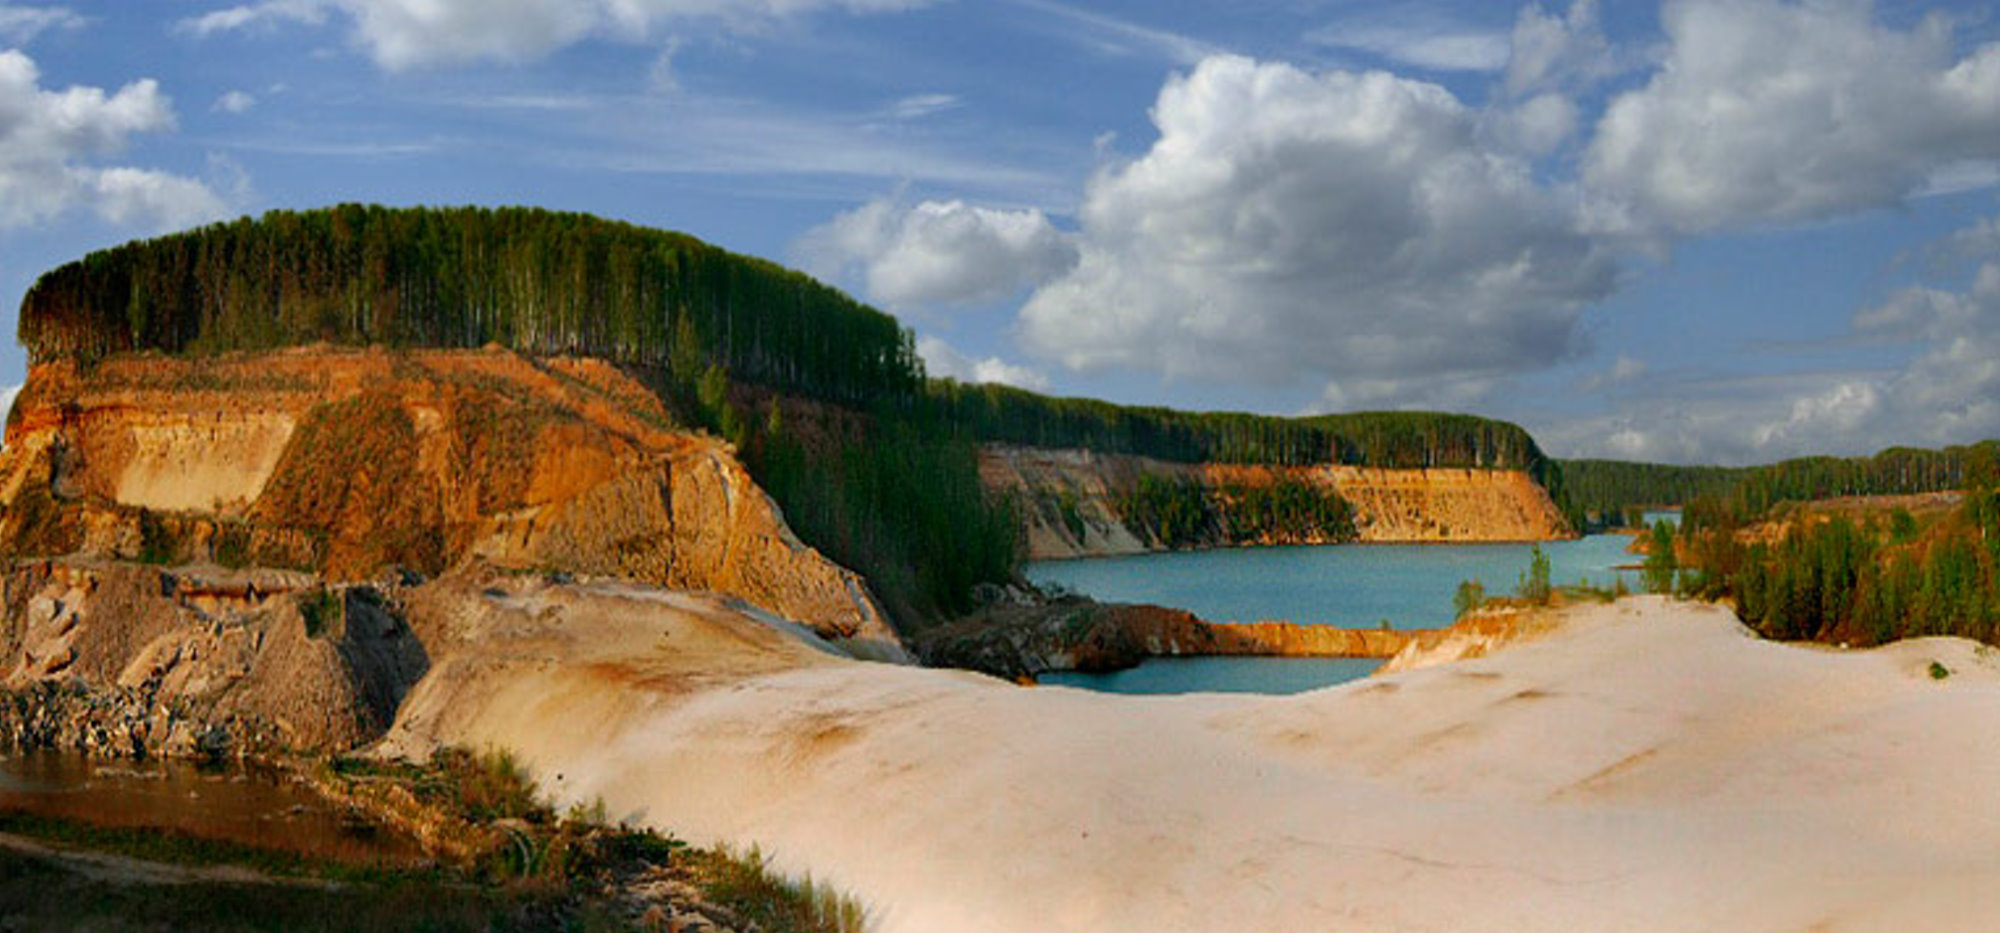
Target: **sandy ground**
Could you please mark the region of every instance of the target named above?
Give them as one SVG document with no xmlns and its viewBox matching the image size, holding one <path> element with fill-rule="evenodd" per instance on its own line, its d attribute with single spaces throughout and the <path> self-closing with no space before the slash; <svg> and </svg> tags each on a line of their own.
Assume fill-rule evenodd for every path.
<svg viewBox="0 0 2000 933">
<path fill-rule="evenodd" d="M 1597 930 L 1987 930 L 2000 912 L 2000 658 L 1963 640 L 1924 640 L 1853 654 L 1758 642 L 1724 610 L 1640 598 L 1570 612 L 1549 636 L 1475 660 L 1415 670 L 1294 697 L 1116 697 L 1058 688 L 1019 688 L 979 676 L 845 661 L 711 601 L 604 592 L 496 599 L 492 618 L 559 617 L 572 647 L 539 635 L 530 653 L 464 619 L 468 643 L 487 653 L 413 694 L 398 741 L 431 738 L 512 745 L 569 799 L 603 798 L 613 813 L 656 823 L 694 841 L 760 842 L 781 867 L 835 883 L 870 903 L 883 933 L 1234 930 L 1472 931 Z M 1933 680 L 1933 659 L 1953 673 Z"/>
</svg>

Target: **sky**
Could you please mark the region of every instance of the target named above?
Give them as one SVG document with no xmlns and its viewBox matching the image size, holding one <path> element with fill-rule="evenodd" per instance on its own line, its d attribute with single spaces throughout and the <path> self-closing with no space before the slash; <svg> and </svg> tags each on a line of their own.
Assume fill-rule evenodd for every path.
<svg viewBox="0 0 2000 933">
<path fill-rule="evenodd" d="M 2000 12 L 1992 4 L 1838 0 L 1576 0 L 1572 2 L 1281 0 L 551 0 L 124 0 L 60 5 L 0 4 L 0 297 L 8 331 L 36 275 L 97 248 L 247 213 L 339 203 L 537 205 L 672 229 L 801 268 L 897 315 L 915 331 L 930 373 L 1124 402 L 1291 415 L 1401 407 L 1468 411 L 1523 423 L 1554 456 L 1735 464 L 2000 438 Z M 0 346 L 0 386 L 25 379 L 23 351 Z"/>
</svg>

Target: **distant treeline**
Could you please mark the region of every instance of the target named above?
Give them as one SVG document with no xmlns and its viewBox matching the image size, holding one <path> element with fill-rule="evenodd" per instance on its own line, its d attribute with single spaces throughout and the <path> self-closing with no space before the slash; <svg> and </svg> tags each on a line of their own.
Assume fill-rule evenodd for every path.
<svg viewBox="0 0 2000 933">
<path fill-rule="evenodd" d="M 1179 411 L 1165 408 L 1124 406 L 1093 399 L 1052 397 L 1006 386 L 932 381 L 929 394 L 950 420 L 985 441 L 1054 448 L 1083 448 L 1104 453 L 1132 454 L 1181 463 L 1213 462 L 1286 465 L 1343 464 L 1401 468 L 1462 467 L 1543 470 L 1547 461 L 1530 434 L 1515 424 L 1469 415 L 1428 412 L 1371 412 L 1291 418 L 1241 413 Z"/>
<path fill-rule="evenodd" d="M 1600 460 L 1567 460 L 1558 462 L 1563 507 L 1576 527 L 1637 522 L 1636 510 L 1658 506 L 1683 506 L 1703 499 L 1710 508 L 1720 505 L 1744 517 L 1759 515 L 1781 502 L 1817 500 L 1845 496 L 1912 494 L 1965 488 L 1968 462 L 1980 455 L 1990 456 L 2000 449 L 2000 441 L 1985 441 L 1978 444 L 1933 450 L 1896 447 L 1869 457 L 1807 457 L 1754 467 L 1681 466 Z"/>
<path fill-rule="evenodd" d="M 1750 469 L 1709 466 L 1685 466 L 1606 460 L 1584 459 L 1558 461 L 1565 498 L 1559 503 L 1575 527 L 1614 526 L 1639 523 L 1640 516 L 1626 513 L 1651 507 L 1683 505 L 1696 499 L 1732 496 Z"/>
<path fill-rule="evenodd" d="M 323 341 L 337 344 L 469 348 L 495 343 L 527 353 L 592 355 L 622 363 L 668 367 L 692 374 L 719 363 L 737 378 L 818 398 L 858 404 L 914 397 L 924 381 L 911 334 L 894 319 L 802 274 L 680 235 L 577 214 L 518 208 L 409 208 L 346 205 L 304 212 L 277 211 L 93 253 L 44 274 L 23 300 L 18 337 L 36 362 L 65 358 L 88 361 L 113 353 L 147 348 L 171 353 L 268 349 Z"/>
</svg>

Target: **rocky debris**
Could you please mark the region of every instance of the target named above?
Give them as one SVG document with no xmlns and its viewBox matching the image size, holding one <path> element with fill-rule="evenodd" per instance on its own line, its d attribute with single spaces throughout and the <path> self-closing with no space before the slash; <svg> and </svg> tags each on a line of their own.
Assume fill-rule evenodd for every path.
<svg viewBox="0 0 2000 933">
<path fill-rule="evenodd" d="M 688 879 L 684 870 L 667 866 L 652 865 L 622 879 L 613 886 L 613 899 L 621 905 L 627 924 L 637 929 L 654 933 L 748 933 L 757 929 L 724 906 L 704 902 L 701 890 Z"/>
<path fill-rule="evenodd" d="M 258 581 L 231 574 L 165 571 L 155 567 L 84 562 L 36 562 L 19 565 L 0 578 L 6 596 L 0 618 L 1 734 L 17 745 L 77 749 L 105 755 L 235 755 L 281 749 L 345 749 L 373 739 L 387 730 L 404 696 L 429 667 L 429 658 L 388 591 L 370 585 L 303 589 L 294 578 Z M 190 590 L 201 594 L 224 590 L 258 594 L 242 603 L 184 598 Z"/>
<path fill-rule="evenodd" d="M 1358 629 L 1274 622 L 1236 624 L 1207 622 L 1185 611 L 1147 605 L 1101 604 L 1080 596 L 1038 601 L 1017 598 L 995 602 L 971 616 L 923 635 L 915 646 L 926 664 L 975 670 L 1010 679 L 1028 679 L 1054 670 L 1109 671 L 1129 668 L 1150 657 L 1183 656 L 1390 657 L 1424 632 L 1408 630 Z"/>
<path fill-rule="evenodd" d="M 192 758 L 233 758 L 283 749 L 282 732 L 267 721 L 239 714 L 212 715 L 184 701 L 160 699 L 157 688 L 95 687 L 80 682 L 47 680 L 0 693 L 0 736 L 10 747 L 61 749 L 114 758 L 158 756 Z"/>
</svg>

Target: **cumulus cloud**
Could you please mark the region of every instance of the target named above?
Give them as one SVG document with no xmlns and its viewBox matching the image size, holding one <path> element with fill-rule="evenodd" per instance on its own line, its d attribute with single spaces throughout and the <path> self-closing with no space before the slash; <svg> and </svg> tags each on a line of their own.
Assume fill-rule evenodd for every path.
<svg viewBox="0 0 2000 933">
<path fill-rule="evenodd" d="M 970 383 L 999 383 L 1037 391 L 1047 390 L 1048 380 L 1044 374 L 1031 368 L 1008 363 L 997 357 L 974 359 L 963 354 L 940 339 L 928 336 L 919 339 L 917 346 L 918 354 L 924 359 L 928 374 L 934 377 L 954 379 Z"/>
<path fill-rule="evenodd" d="M 1909 345 L 1913 353 L 1901 366 L 1881 371 L 1805 373 L 1744 379 L 1664 381 L 1624 400 L 1618 414 L 1592 419 L 1570 419 L 1534 427 L 1552 450 L 1565 454 L 1692 462 L 1756 463 L 1809 454 L 1864 454 L 1895 445 L 1941 446 L 2000 436 L 2000 241 L 1994 235 L 2000 224 L 1988 219 L 1946 238 L 1943 245 L 1954 253 L 1983 248 L 1966 279 L 1954 287 L 1915 284 L 1852 316 L 1853 334 L 1882 342 Z M 1631 377 L 1644 380 L 1649 374 L 1641 367 Z"/>
<path fill-rule="evenodd" d="M 40 7 L 0 4 L 0 39 L 19 45 L 28 44 L 44 32 L 80 28 L 88 22 L 86 18 L 65 7 Z"/>
<path fill-rule="evenodd" d="M 1309 73 L 1287 65 L 1218 56 L 1168 81 L 1151 111 L 1160 136 L 1144 156 L 1100 173 L 1088 186 L 1080 214 L 1079 261 L 1072 271 L 1037 291 L 1021 311 L 1021 335 L 1031 351 L 1075 369 L 1129 367 L 1178 376 L 1213 376 L 1252 381 L 1324 380 L 1329 401 L 1391 400 L 1414 382 L 1467 385 L 1552 364 L 1573 349 L 1578 309 L 1611 291 L 1615 264 L 1576 228 L 1572 207 L 1536 182 L 1525 165 L 1482 148 L 1474 133 L 1477 115 L 1440 86 L 1379 73 Z"/>
<path fill-rule="evenodd" d="M 1929 187 L 1933 178 L 1973 162 L 2000 158 L 2000 44 L 1985 45 L 1960 58 L 1946 17 L 1930 16 L 1906 31 L 1878 25 L 1869 2 L 1784 3 L 1777 0 L 1678 0 L 1661 11 L 1668 42 L 1663 63 L 1645 86 L 1614 98 L 1599 123 L 1584 160 L 1583 177 L 1592 190 L 1622 204 L 1633 221 L 1681 233 L 1698 233 L 1735 226 L 1816 221 L 1863 209 L 1892 205 Z"/>
<path fill-rule="evenodd" d="M 134 135 L 171 131 L 175 124 L 171 103 L 151 79 L 136 81 L 110 94 L 97 87 L 74 86 L 58 92 L 41 88 L 39 70 L 33 60 L 17 50 L 0 51 L 0 229 L 35 223 L 76 207 L 90 208 L 112 223 L 140 223 L 169 227 L 215 218 L 225 212 L 224 200 L 199 181 L 152 170 L 120 166 L 98 167 L 91 160 L 120 152 Z"/>
<path fill-rule="evenodd" d="M 336 10 L 352 22 L 354 40 L 383 67 L 394 70 L 431 65 L 478 61 L 518 62 L 535 59 L 591 36 L 638 42 L 649 39 L 666 23 L 704 19 L 738 29 L 756 28 L 779 19 L 826 10 L 860 13 L 895 11 L 926 5 L 932 0 L 266 0 L 260 3 L 223 8 L 181 21 L 180 30 L 197 36 L 290 23 L 321 24 Z"/>
<path fill-rule="evenodd" d="M 797 250 L 808 267 L 829 278 L 859 278 L 869 299 L 893 307 L 978 304 L 1008 298 L 1065 272 L 1076 262 L 1075 248 L 1069 236 L 1056 229 L 1040 210 L 1002 210 L 969 205 L 961 201 L 924 201 L 909 208 L 885 199 L 869 202 L 804 235 Z"/>
<path fill-rule="evenodd" d="M 1576 0 L 1562 16 L 1547 12 L 1538 2 L 1522 8 L 1509 38 L 1504 87 L 1508 94 L 1517 98 L 1554 90 L 1577 91 L 1622 71 L 1622 57 L 1602 32 L 1596 0 Z"/>
</svg>

